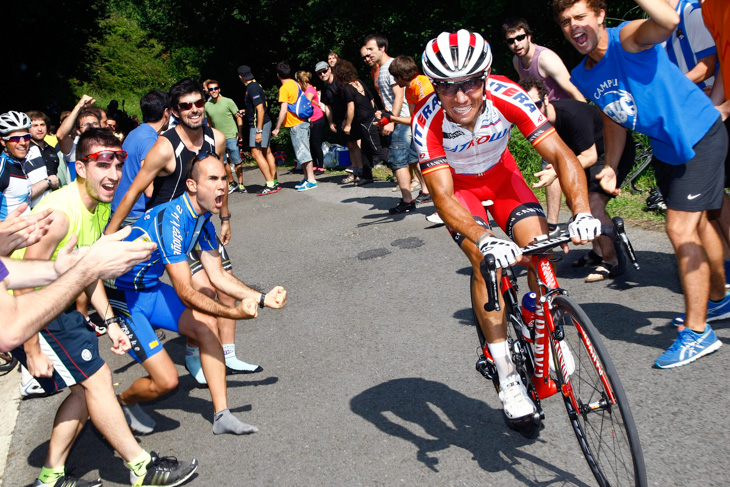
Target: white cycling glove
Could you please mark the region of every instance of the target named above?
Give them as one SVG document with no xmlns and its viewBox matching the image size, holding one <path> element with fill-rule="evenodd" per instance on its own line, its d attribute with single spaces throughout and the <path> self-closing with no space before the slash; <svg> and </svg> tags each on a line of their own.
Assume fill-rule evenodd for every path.
<svg viewBox="0 0 730 487">
<path fill-rule="evenodd" d="M 568 227 L 570 237 L 575 238 L 576 237 L 583 241 L 591 241 L 601 234 L 601 222 L 588 213 L 578 213 L 573 219 L 573 220 Z"/>
<path fill-rule="evenodd" d="M 480 251 L 485 258 L 489 254 L 494 256 L 497 268 L 505 268 L 515 263 L 518 257 L 522 254 L 522 249 L 513 242 L 508 240 L 500 239 L 493 235 L 485 236 L 480 238 L 477 244 Z"/>
</svg>

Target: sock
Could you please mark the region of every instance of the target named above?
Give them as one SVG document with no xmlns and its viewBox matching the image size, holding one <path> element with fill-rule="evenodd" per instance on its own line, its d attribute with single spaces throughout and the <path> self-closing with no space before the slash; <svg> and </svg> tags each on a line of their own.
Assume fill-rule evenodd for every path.
<svg viewBox="0 0 730 487">
<path fill-rule="evenodd" d="M 273 181 L 274 185 L 278 184 L 278 180 L 276 177 Z"/>
<path fill-rule="evenodd" d="M 275 184 L 274 180 L 270 180 L 272 181 L 266 181 L 266 185 L 268 188 L 272 188 Z"/>
<path fill-rule="evenodd" d="M 699 337 L 703 335 L 707 330 L 708 325 L 706 323 L 704 330 L 700 332 L 695 331 L 688 328 L 687 329 L 691 331 L 697 336 Z"/>
<path fill-rule="evenodd" d="M 356 177 L 360 177 L 362 174 L 362 168 L 360 167 L 354 167 L 353 169 L 353 173 Z"/>
<path fill-rule="evenodd" d="M 235 344 L 223 344 L 222 347 L 224 351 L 225 361 L 227 367 L 236 371 L 251 372 L 259 372 L 263 370 L 259 365 L 251 364 L 238 359 L 235 353 Z"/>
<path fill-rule="evenodd" d="M 202 368 L 202 364 L 201 364 L 199 348 L 195 347 L 186 346 L 186 367 L 190 373 L 195 379 L 199 384 L 207 384 Z"/>
<path fill-rule="evenodd" d="M 493 358 L 500 378 L 500 382 L 505 382 L 509 376 L 516 373 L 514 366 L 511 360 L 508 343 L 506 340 L 498 343 L 488 343 L 489 351 Z"/>
<path fill-rule="evenodd" d="M 136 458 L 129 462 L 125 464 L 133 473 L 139 477 L 143 477 L 146 473 L 147 469 L 146 468 L 151 460 L 151 455 L 147 451 L 143 450 Z"/>
<path fill-rule="evenodd" d="M 65 466 L 52 468 L 42 467 L 41 473 L 38 478 L 43 484 L 47 484 L 52 485 L 59 479 L 65 475 Z"/>
<path fill-rule="evenodd" d="M 558 227 L 558 223 L 548 223 L 549 231 L 553 231 Z"/>
<path fill-rule="evenodd" d="M 143 410 L 139 404 L 130 405 L 122 405 L 122 410 L 131 430 L 141 434 L 149 434 L 153 432 L 156 425 L 155 421 Z"/>
<path fill-rule="evenodd" d="M 254 433 L 258 431 L 256 427 L 242 422 L 236 418 L 231 414 L 229 409 L 225 409 L 215 413 L 214 418 L 213 430 L 214 434 L 224 434 L 228 433 L 237 435 Z"/>
</svg>

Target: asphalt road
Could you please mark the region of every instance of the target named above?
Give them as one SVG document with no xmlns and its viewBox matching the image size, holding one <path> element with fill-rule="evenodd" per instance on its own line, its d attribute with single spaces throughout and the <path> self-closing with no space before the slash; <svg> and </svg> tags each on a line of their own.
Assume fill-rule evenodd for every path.
<svg viewBox="0 0 730 487">
<path fill-rule="evenodd" d="M 470 309 L 467 262 L 443 227 L 434 227 L 423 218 L 433 208 L 431 204 L 410 215 L 391 217 L 386 210 L 397 202 L 390 183 L 380 182 L 364 188 L 339 186 L 342 176 L 324 176 L 318 189 L 299 194 L 292 189 L 299 176 L 281 175 L 286 189 L 272 196 L 231 195 L 235 239 L 229 247 L 236 275 L 251 286 L 264 289 L 283 284 L 290 294 L 285 310 L 264 310 L 258 319 L 239 323 L 237 337 L 239 356 L 264 368 L 263 374 L 229 377 L 229 407 L 239 418 L 260 428 L 257 434 L 241 437 L 212 435 L 212 409 L 207 388 L 197 387 L 184 368 L 184 339 L 170 332 L 164 344 L 178 366 L 181 382 L 176 392 L 146 407 L 159 424 L 156 433 L 139 439 L 144 448 L 184 459 L 196 457 L 201 466 L 189 485 L 274 486 L 469 485 L 595 485 L 568 424 L 562 401 L 556 396 L 543 403 L 547 417 L 539 439 L 528 440 L 505 429 L 498 399 L 490 384 L 475 371 L 477 340 Z M 683 307 L 673 254 L 665 234 L 628 228 L 643 268 L 612 281 L 584 284 L 585 271 L 568 265 L 585 250 L 573 250 L 559 266 L 559 281 L 584 308 L 602 334 L 622 378 L 639 429 L 651 485 L 728 485 L 730 427 L 725 371 L 730 367 L 730 346 L 689 366 L 667 371 L 652 369 L 653 360 L 671 344 L 677 331 L 668 323 Z M 21 402 L 3 485 L 12 487 L 31 484 L 43 462 L 54 412 L 65 394 Z M 91 425 L 86 426 L 67 463 L 85 478 L 102 477 L 106 485 L 128 485 L 128 474 L 122 463 Z M 122 391 L 144 371 L 129 358 L 112 357 L 103 338 L 104 354 L 113 369 L 116 391 Z M 248 187 L 255 191 L 263 179 L 257 170 L 246 172 Z M 724 343 L 730 341 L 728 320 L 714 326 Z"/>
</svg>

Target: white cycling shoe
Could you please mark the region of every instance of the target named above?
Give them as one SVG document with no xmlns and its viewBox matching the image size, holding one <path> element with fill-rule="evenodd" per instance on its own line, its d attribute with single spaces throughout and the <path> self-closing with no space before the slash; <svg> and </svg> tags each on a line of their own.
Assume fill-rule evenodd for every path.
<svg viewBox="0 0 730 487">
<path fill-rule="evenodd" d="M 508 419 L 515 420 L 536 413 L 536 408 L 520 378 L 518 374 L 511 374 L 505 379 L 500 381 L 500 387 L 499 398 L 503 404 L 504 412 Z"/>
</svg>

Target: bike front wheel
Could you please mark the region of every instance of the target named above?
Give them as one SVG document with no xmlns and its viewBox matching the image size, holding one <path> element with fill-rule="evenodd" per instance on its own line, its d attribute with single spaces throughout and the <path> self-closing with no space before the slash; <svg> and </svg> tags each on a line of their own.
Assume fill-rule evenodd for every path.
<svg viewBox="0 0 730 487">
<path fill-rule="evenodd" d="M 625 392 L 611 359 L 595 327 L 582 309 L 570 299 L 564 296 L 556 296 L 552 302 L 552 313 L 557 334 L 563 333 L 565 338 L 556 345 L 561 348 L 560 354 L 556 350 L 556 346 L 552 338 L 553 354 L 560 381 L 564 384 L 563 397 L 571 425 L 591 471 L 601 486 L 647 486 L 646 471 L 638 434 Z"/>
</svg>

